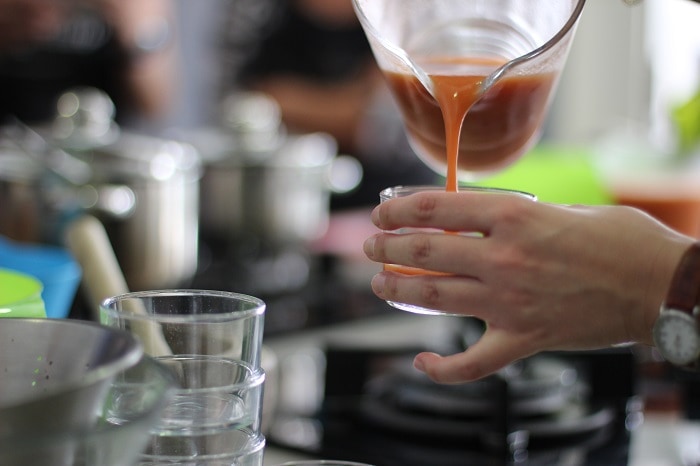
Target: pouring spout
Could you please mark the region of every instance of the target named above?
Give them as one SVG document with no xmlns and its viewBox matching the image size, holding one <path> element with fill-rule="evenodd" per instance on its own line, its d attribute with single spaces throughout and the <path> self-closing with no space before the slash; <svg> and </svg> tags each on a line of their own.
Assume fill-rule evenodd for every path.
<svg viewBox="0 0 700 466">
<path fill-rule="evenodd" d="M 494 85 L 497 82 L 504 76 L 507 74 L 509 70 L 517 65 L 519 59 L 515 59 L 508 62 L 498 68 L 493 72 L 487 76 L 480 84 L 477 93 L 477 99 L 480 98 L 490 90 Z"/>
<path fill-rule="evenodd" d="M 562 44 L 563 40 L 576 26 L 586 3 L 586 0 L 577 0 L 576 4 L 567 20 L 561 28 L 556 33 L 540 46 L 535 48 L 529 52 L 509 61 L 501 66 L 489 75 L 482 83 L 479 90 L 479 95 L 483 95 L 498 81 L 512 70 L 530 62 L 534 61 L 538 58 L 547 55 L 551 51 Z"/>
<path fill-rule="evenodd" d="M 381 52 L 377 56 L 381 57 L 380 62 L 392 62 L 386 69 L 401 69 L 403 73 L 414 76 L 431 95 L 435 98 L 434 87 L 434 83 L 426 71 L 413 60 L 406 50 L 388 41 L 382 39 L 377 36 L 376 40 L 379 44 L 372 44 L 381 48 Z"/>
</svg>

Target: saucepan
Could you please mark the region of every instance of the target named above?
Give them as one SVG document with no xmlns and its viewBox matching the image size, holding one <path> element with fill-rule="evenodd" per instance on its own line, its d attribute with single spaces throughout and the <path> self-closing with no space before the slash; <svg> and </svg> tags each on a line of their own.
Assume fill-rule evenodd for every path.
<svg viewBox="0 0 700 466">
<path fill-rule="evenodd" d="M 30 243 L 61 244 L 66 226 L 78 216 L 88 214 L 98 217 L 106 227 L 130 287 L 135 290 L 179 286 L 194 275 L 197 265 L 198 237 L 199 181 L 201 174 L 201 163 L 197 151 L 188 144 L 111 128 L 109 138 L 96 138 L 91 142 L 83 139 L 79 145 L 75 137 L 56 137 L 55 132 L 27 127 L 19 122 L 0 128 L 0 213 L 0 233 L 14 240 Z"/>
<path fill-rule="evenodd" d="M 261 241 L 277 245 L 303 245 L 318 238 L 325 233 L 328 225 L 331 195 L 349 192 L 358 185 L 362 176 L 361 164 L 353 157 L 339 154 L 336 140 L 329 134 L 320 132 L 304 133 L 291 133 L 283 124 L 278 104 L 266 94 L 251 92 L 237 92 L 230 95 L 223 101 L 219 125 L 206 130 L 181 132 L 178 137 L 193 144 L 202 156 L 204 168 L 201 184 L 200 223 L 202 233 L 217 238 L 235 242 L 244 237 L 254 237 Z"/>
</svg>

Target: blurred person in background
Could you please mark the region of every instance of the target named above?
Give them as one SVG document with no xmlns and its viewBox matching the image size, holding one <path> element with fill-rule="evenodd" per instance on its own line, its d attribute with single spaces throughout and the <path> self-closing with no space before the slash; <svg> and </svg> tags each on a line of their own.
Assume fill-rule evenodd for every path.
<svg viewBox="0 0 700 466">
<path fill-rule="evenodd" d="M 363 166 L 364 174 L 360 187 L 352 194 L 333 198 L 333 208 L 376 205 L 380 189 L 397 184 L 433 184 L 437 177 L 418 160 L 408 145 L 398 111 L 372 55 L 371 50 L 354 12 L 351 0 L 239 0 L 231 4 L 230 23 L 226 29 L 227 66 L 233 82 L 240 88 L 264 92 L 276 100 L 281 108 L 283 121 L 289 130 L 295 132 L 326 132 L 334 136 L 341 152 L 356 156 Z"/>
<path fill-rule="evenodd" d="M 173 74 L 174 51 L 173 42 L 174 36 L 171 0 L 94 0 L 90 1 L 70 0 L 0 0 L 0 119 L 16 118 L 28 124 L 43 123 L 55 117 L 57 97 L 69 88 L 84 86 L 95 87 L 107 93 L 116 105 L 116 119 L 121 122 L 139 118 L 154 119 L 166 113 L 174 91 L 175 81 Z"/>
</svg>

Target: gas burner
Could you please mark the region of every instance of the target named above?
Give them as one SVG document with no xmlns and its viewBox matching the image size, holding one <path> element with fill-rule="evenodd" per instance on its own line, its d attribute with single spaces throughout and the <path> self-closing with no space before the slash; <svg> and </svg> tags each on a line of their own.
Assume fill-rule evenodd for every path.
<svg viewBox="0 0 700 466">
<path fill-rule="evenodd" d="M 599 434 L 609 428 L 615 419 L 615 409 L 610 405 L 591 405 L 587 399 L 588 388 L 584 380 L 579 379 L 575 366 L 560 359 L 549 356 L 538 356 L 520 362 L 487 379 L 460 385 L 443 385 L 434 383 L 421 373 L 411 369 L 409 360 L 397 371 L 381 375 L 369 382 L 364 395 L 358 405 L 358 420 L 375 428 L 398 435 L 460 446 L 469 444 L 478 450 L 512 456 L 513 460 L 527 456 L 532 449 L 549 448 L 555 445 L 572 445 L 580 447 L 584 439 L 589 443 L 603 439 Z"/>
<path fill-rule="evenodd" d="M 512 415 L 533 418 L 557 414 L 571 405 L 581 403 L 588 391 L 585 381 L 580 378 L 574 365 L 552 356 L 536 356 L 508 366 L 495 375 L 475 382 L 456 385 L 435 384 L 424 374 L 412 368 L 412 358 L 408 358 L 391 371 L 378 376 L 369 382 L 366 390 L 368 399 L 377 400 L 383 405 L 392 405 L 401 411 L 443 416 L 450 419 L 459 418 L 480 420 L 491 415 L 502 401 L 493 395 L 506 389 Z"/>
<path fill-rule="evenodd" d="M 631 421 L 640 416 L 641 405 L 635 402 L 634 358 L 630 352 L 620 349 L 598 352 L 548 353 L 525 359 L 492 376 L 476 382 L 457 385 L 436 384 L 411 367 L 412 358 L 421 348 L 388 351 L 382 350 L 326 348 L 325 395 L 320 412 L 304 417 L 287 417 L 271 430 L 268 440 L 271 444 L 300 450 L 320 456 L 352 459 L 382 466 L 470 466 L 507 465 L 552 466 L 566 464 L 581 466 L 627 466 Z M 309 435 L 300 435 L 300 429 L 288 427 L 303 425 L 314 428 L 303 430 Z"/>
</svg>

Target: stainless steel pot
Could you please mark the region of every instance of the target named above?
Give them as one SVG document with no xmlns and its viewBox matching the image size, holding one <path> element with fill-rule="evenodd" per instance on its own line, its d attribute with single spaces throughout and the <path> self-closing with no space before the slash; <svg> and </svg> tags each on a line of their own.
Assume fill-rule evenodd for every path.
<svg viewBox="0 0 700 466">
<path fill-rule="evenodd" d="M 199 184 L 201 169 L 199 156 L 192 146 L 174 141 L 127 133 L 123 133 L 115 143 L 79 154 L 94 170 L 90 185 L 95 191 L 94 203 L 88 208 L 105 225 L 130 289 L 135 290 L 164 288 L 178 286 L 193 276 L 197 267 L 198 240 Z"/>
<path fill-rule="evenodd" d="M 38 242 L 45 236 L 42 231 L 44 223 L 43 219 L 50 221 L 43 213 L 44 207 L 39 190 L 39 184 L 41 177 L 41 166 L 25 155 L 7 136 L 0 137 L 0 206 L 0 234 L 12 239 L 30 242 Z"/>
<path fill-rule="evenodd" d="M 255 238 L 273 246 L 304 245 L 322 236 L 328 227 L 331 194 L 349 191 L 359 184 L 362 171 L 359 162 L 354 158 L 337 154 L 337 143 L 333 137 L 324 133 L 289 134 L 282 125 L 278 105 L 265 95 L 255 93 L 231 94 L 224 104 L 221 127 L 199 134 L 194 143 L 204 157 L 204 171 L 201 184 L 200 224 L 203 232 L 216 237 L 235 241 L 242 238 Z"/>
<path fill-rule="evenodd" d="M 29 128 L 15 126 L 2 132 L 0 139 L 0 220 L 0 233 L 16 240 L 32 242 L 61 243 L 66 225 L 80 214 L 89 213 L 99 218 L 105 225 L 130 288 L 136 290 L 177 286 L 192 277 L 197 268 L 199 184 L 201 163 L 195 148 L 183 143 L 124 132 L 112 143 L 70 152 L 55 147 Z"/>
<path fill-rule="evenodd" d="M 258 163 L 247 160 L 243 152 L 230 154 L 226 157 L 207 165 L 202 180 L 201 222 L 203 230 L 216 235 L 233 239 L 245 236 L 253 236 L 275 244 L 293 244 L 306 243 L 320 237 L 326 230 L 328 224 L 330 188 L 329 173 L 336 154 L 336 142 L 327 135 L 318 133 L 290 137 L 265 161 Z"/>
</svg>

